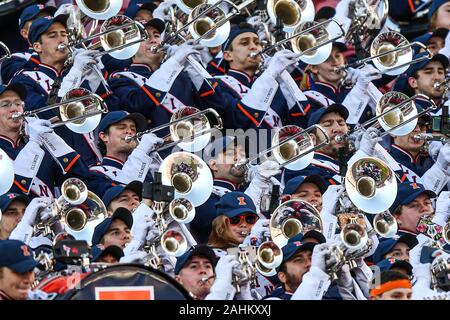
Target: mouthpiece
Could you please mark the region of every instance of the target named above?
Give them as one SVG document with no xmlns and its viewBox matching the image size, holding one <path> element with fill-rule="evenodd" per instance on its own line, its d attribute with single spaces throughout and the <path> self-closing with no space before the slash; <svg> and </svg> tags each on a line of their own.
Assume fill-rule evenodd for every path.
<svg viewBox="0 0 450 320">
<path fill-rule="evenodd" d="M 334 138 L 336 142 L 340 143 L 344 142 L 345 138 L 345 136 L 340 135 L 336 135 L 338 136 L 334 136 L 336 137 Z"/>
<path fill-rule="evenodd" d="M 131 142 L 134 138 L 134 136 L 128 136 L 130 135 L 126 136 L 125 136 L 124 140 L 126 140 L 124 141 L 128 143 Z"/>
<path fill-rule="evenodd" d="M 59 46 L 58 44 L 57 50 L 59 51 L 63 51 L 67 49 L 68 45 L 64 44 L 60 44 Z"/>
<path fill-rule="evenodd" d="M 201 281 L 206 283 L 206 282 L 215 277 L 214 274 L 213 276 L 207 277 L 205 277 L 201 278 Z"/>
<path fill-rule="evenodd" d="M 262 52 L 251 52 L 249 55 L 249 57 L 254 58 L 260 54 Z"/>
</svg>

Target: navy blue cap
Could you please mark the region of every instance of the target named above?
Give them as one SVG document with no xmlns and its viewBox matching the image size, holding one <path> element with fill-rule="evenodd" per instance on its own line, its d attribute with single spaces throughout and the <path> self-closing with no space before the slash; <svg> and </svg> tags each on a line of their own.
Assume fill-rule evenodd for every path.
<svg viewBox="0 0 450 320">
<path fill-rule="evenodd" d="M 420 257 L 420 263 L 426 264 L 427 263 L 432 263 L 433 261 L 437 256 L 437 255 L 433 257 L 433 255 L 435 252 L 436 251 L 442 251 L 442 252 L 450 255 L 450 252 L 447 250 L 441 249 L 434 247 L 423 246 Z"/>
<path fill-rule="evenodd" d="M 400 268 L 405 270 L 407 274 L 411 276 L 412 274 L 412 269 L 413 269 L 412 265 L 405 260 L 401 260 L 393 258 L 389 258 L 387 259 L 381 260 L 380 262 L 376 264 L 380 269 L 381 272 L 390 270 L 393 268 Z"/>
<path fill-rule="evenodd" d="M 150 2 L 144 3 L 141 2 L 137 3 L 130 3 L 128 7 L 124 12 L 124 15 L 130 17 L 128 18 L 134 19 L 136 16 L 139 10 L 148 10 L 152 13 L 157 7 L 154 3 Z"/>
<path fill-rule="evenodd" d="M 316 244 L 311 242 L 302 242 L 301 240 L 303 239 L 304 235 L 302 234 L 298 234 L 293 237 L 289 239 L 287 244 L 282 248 L 283 256 L 283 260 L 279 267 L 277 269 L 278 272 L 279 270 L 283 264 L 284 263 L 294 256 L 295 253 L 299 251 L 310 250 L 308 251 L 313 251 L 314 248 Z"/>
<path fill-rule="evenodd" d="M 112 223 L 115 219 L 119 219 L 123 221 L 127 226 L 127 227 L 131 229 L 133 223 L 133 219 L 132 214 L 129 210 L 123 207 L 118 207 L 114 212 L 112 216 L 104 219 L 101 223 L 96 226 L 92 238 L 92 247 L 100 243 L 102 238 L 108 231 Z"/>
<path fill-rule="evenodd" d="M 57 9 L 55 7 L 51 6 L 45 6 L 42 4 L 35 4 L 37 5 L 32 5 L 25 8 L 22 12 L 19 18 L 19 29 L 23 28 L 26 22 L 34 19 L 42 12 L 46 12 L 53 16 Z"/>
<path fill-rule="evenodd" d="M 222 51 L 227 50 L 228 50 L 229 47 L 234 39 L 238 36 L 243 33 L 250 32 L 255 34 L 258 35 L 256 30 L 250 27 L 248 27 L 242 28 L 238 26 L 235 26 L 231 28 L 228 39 L 222 44 Z"/>
<path fill-rule="evenodd" d="M 125 186 L 115 186 L 111 188 L 106 191 L 102 198 L 102 202 L 104 203 L 105 207 L 108 207 L 111 202 L 117 197 L 125 190 L 129 190 L 133 191 L 139 196 L 139 200 L 142 200 L 142 190 L 143 186 L 142 182 L 136 180 L 131 182 Z"/>
<path fill-rule="evenodd" d="M 138 113 L 130 113 L 126 111 L 109 111 L 103 118 L 100 123 L 98 127 L 98 132 L 104 132 L 108 127 L 125 119 L 130 119 L 134 121 L 136 125 L 137 132 L 141 132 L 147 129 L 147 123 L 146 119 L 142 114 Z"/>
<path fill-rule="evenodd" d="M 319 189 L 322 194 L 326 191 L 327 187 L 327 186 L 324 179 L 320 176 L 316 175 L 311 175 L 307 176 L 298 176 L 293 178 L 288 181 L 284 189 L 283 193 L 286 194 L 291 195 L 297 190 L 301 184 L 306 183 L 312 183 L 316 185 Z"/>
<path fill-rule="evenodd" d="M 18 273 L 22 273 L 32 271 L 36 267 L 38 263 L 33 257 L 33 252 L 31 248 L 22 242 L 17 240 L 0 240 L 0 267 L 6 267 Z"/>
<path fill-rule="evenodd" d="M 66 28 L 66 26 L 68 15 L 62 15 L 64 14 L 53 17 L 48 16 L 44 17 L 41 17 L 33 21 L 33 22 L 30 27 L 28 37 L 29 42 L 32 44 L 38 41 L 40 36 L 48 30 L 53 23 L 59 22 L 63 24 Z"/>
<path fill-rule="evenodd" d="M 328 113 L 335 112 L 339 114 L 346 120 L 348 119 L 349 113 L 346 107 L 340 104 L 335 103 L 326 108 L 321 108 L 317 110 L 311 114 L 308 123 L 308 127 L 309 127 L 320 122 L 320 120 L 324 115 Z"/>
<path fill-rule="evenodd" d="M 23 102 L 26 98 L 27 94 L 25 87 L 22 84 L 18 83 L 13 83 L 6 86 L 7 85 L 0 85 L 0 95 L 4 93 L 5 91 L 9 90 L 13 91 L 17 93 Z"/>
<path fill-rule="evenodd" d="M 317 230 L 309 230 L 301 237 L 301 241 L 307 244 L 306 239 L 311 238 L 316 240 L 321 244 L 326 242 L 326 238 L 325 237 L 322 233 Z"/>
<path fill-rule="evenodd" d="M 338 48 L 339 51 L 344 52 L 348 50 L 348 49 L 347 45 L 343 42 L 339 41 L 333 41 L 332 44 L 334 46 L 337 48 Z"/>
<path fill-rule="evenodd" d="M 426 190 L 422 184 L 416 183 L 406 182 L 398 184 L 398 188 L 396 198 L 389 210 L 392 214 L 400 205 L 405 205 L 410 203 L 423 193 L 427 194 L 431 198 L 435 198 L 436 194 L 430 190 Z"/>
<path fill-rule="evenodd" d="M 19 201 L 23 202 L 27 205 L 29 204 L 30 200 L 27 196 L 23 194 L 13 193 L 7 193 L 0 196 L 0 208 L 2 212 L 5 212 L 10 205 L 13 201 Z"/>
<path fill-rule="evenodd" d="M 429 41 L 432 37 L 440 37 L 444 39 L 445 39 L 449 31 L 448 29 L 444 28 L 439 28 L 432 32 L 428 32 L 414 39 L 412 42 L 419 42 L 425 45 L 427 45 Z"/>
<path fill-rule="evenodd" d="M 444 69 L 445 69 L 449 66 L 449 62 L 448 58 L 444 55 L 439 53 L 434 55 L 431 59 L 422 61 L 417 63 L 411 64 L 409 68 L 407 69 L 406 73 L 408 77 L 410 77 L 414 76 L 415 72 L 420 70 L 424 68 L 426 65 L 432 61 L 440 61 L 443 65 Z M 413 60 L 420 58 L 428 54 L 426 52 L 422 52 L 415 55 L 414 54 Z"/>
<path fill-rule="evenodd" d="M 107 247 L 103 249 L 97 245 L 93 247 L 92 248 L 91 252 L 92 256 L 92 261 L 95 262 L 102 257 L 107 255 L 110 254 L 114 257 L 119 261 L 121 257 L 125 256 L 123 251 L 120 247 L 113 245 Z"/>
<path fill-rule="evenodd" d="M 410 234 L 405 234 L 400 237 L 396 239 L 392 238 L 380 241 L 373 255 L 373 262 L 377 264 L 379 261 L 383 260 L 383 256 L 392 251 L 394 247 L 397 243 L 404 243 L 408 246 L 410 250 L 415 246 L 419 243 L 418 242 L 415 236 Z"/>
<path fill-rule="evenodd" d="M 256 214 L 256 208 L 251 198 L 246 194 L 242 192 L 236 191 L 232 191 L 234 192 L 229 192 L 222 196 L 220 200 L 215 204 L 217 211 L 217 216 L 224 215 L 230 218 L 237 216 L 244 213 L 252 213 Z"/>
<path fill-rule="evenodd" d="M 165 25 L 164 21 L 158 18 L 154 18 L 150 20 L 145 24 L 145 26 L 146 28 L 151 27 L 155 28 L 160 34 L 164 32 L 165 29 Z"/>
<path fill-rule="evenodd" d="M 176 275 L 180 273 L 181 269 L 184 267 L 191 257 L 196 256 L 201 256 L 207 258 L 211 263 L 214 268 L 216 264 L 218 259 L 214 252 L 209 246 L 202 244 L 199 245 L 194 246 L 196 247 L 192 247 L 182 255 L 179 257 L 177 259 L 175 267 L 174 272 Z"/>
<path fill-rule="evenodd" d="M 432 16 L 439 8 L 441 6 L 447 2 L 449 2 L 450 0 L 433 0 L 429 9 L 428 14 L 428 19 L 431 19 Z"/>
</svg>

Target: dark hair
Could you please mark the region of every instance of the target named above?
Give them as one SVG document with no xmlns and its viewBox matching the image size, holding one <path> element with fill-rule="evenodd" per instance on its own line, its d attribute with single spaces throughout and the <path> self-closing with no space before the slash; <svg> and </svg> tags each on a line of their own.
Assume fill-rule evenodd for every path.
<svg viewBox="0 0 450 320">
<path fill-rule="evenodd" d="M 107 149 L 106 144 L 102 141 L 100 137 L 99 136 L 97 145 L 100 152 L 102 156 L 105 156 L 107 151 Z M 109 135 L 109 127 L 102 131 L 107 135 Z"/>
<path fill-rule="evenodd" d="M 400 280 L 410 280 L 410 278 L 405 274 L 401 272 L 393 270 L 389 270 L 385 271 L 382 271 L 380 275 L 380 285 L 384 284 L 391 281 Z M 375 286 L 376 277 L 374 277 L 374 279 L 372 281 L 372 286 Z"/>
</svg>

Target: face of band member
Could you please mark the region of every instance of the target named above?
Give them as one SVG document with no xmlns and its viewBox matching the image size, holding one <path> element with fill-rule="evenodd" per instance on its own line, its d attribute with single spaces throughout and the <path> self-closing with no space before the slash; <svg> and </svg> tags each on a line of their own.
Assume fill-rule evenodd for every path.
<svg viewBox="0 0 450 320">
<path fill-rule="evenodd" d="M 398 242 L 393 248 L 390 252 L 385 255 L 385 258 L 394 258 L 400 260 L 404 260 L 409 262 L 409 252 L 410 250 L 407 244 L 402 242 Z"/>
<path fill-rule="evenodd" d="M 107 134 L 103 132 L 99 133 L 99 138 L 105 143 L 107 151 L 106 155 L 123 154 L 130 154 L 135 148 L 137 144 L 135 138 L 130 142 L 125 142 L 125 137 L 129 135 L 136 135 L 136 126 L 134 121 L 130 119 L 125 119 L 121 121 L 110 126 Z"/>
<path fill-rule="evenodd" d="M 410 288 L 397 288 L 385 292 L 379 296 L 378 296 L 373 299 L 377 300 L 411 300 L 412 296 L 412 289 Z"/>
<path fill-rule="evenodd" d="M 299 251 L 292 257 L 284 263 L 284 271 L 280 270 L 278 273 L 278 277 L 283 284 L 286 291 L 290 292 L 294 292 L 298 287 L 301 283 L 304 275 L 306 273 L 310 270 L 311 264 L 311 260 L 312 252 L 309 250 L 305 250 L 303 251 Z"/>
<path fill-rule="evenodd" d="M 442 37 L 436 36 L 432 37 L 431 37 L 428 42 L 427 47 L 433 55 L 438 53 L 440 49 L 442 49 L 445 45 L 445 41 Z"/>
<path fill-rule="evenodd" d="M 435 28 L 445 28 L 450 29 L 450 3 L 448 2 L 439 7 L 439 8 L 435 13 L 432 18 L 432 20 L 435 16 L 435 19 L 434 24 Z"/>
<path fill-rule="evenodd" d="M 8 238 L 10 234 L 21 220 L 25 212 L 26 204 L 20 201 L 13 201 L 7 209 L 2 213 L 2 217 L 0 221 L 0 239 L 4 239 Z"/>
<path fill-rule="evenodd" d="M 181 269 L 179 274 L 176 276 L 176 280 L 183 285 L 186 289 L 197 297 L 197 298 L 202 299 L 210 292 L 210 289 L 214 281 L 213 274 L 214 276 L 214 269 L 211 263 L 207 258 L 200 256 L 193 256 L 189 262 Z M 211 277 L 208 281 L 202 281 L 201 278 L 208 278 Z"/>
<path fill-rule="evenodd" d="M 159 46 L 161 42 L 161 36 L 158 30 L 152 27 L 146 28 L 149 36 L 149 39 L 145 41 L 141 42 L 139 49 L 135 56 L 133 58 L 133 63 L 144 63 L 150 65 L 156 60 L 154 59 L 159 60 L 163 58 L 164 54 L 163 52 L 155 53 L 151 49 Z"/>
<path fill-rule="evenodd" d="M 310 68 L 312 72 L 317 76 L 317 80 L 337 86 L 342 78 L 344 73 L 336 73 L 335 68 L 345 63 L 345 59 L 343 54 L 340 50 L 335 47 L 333 47 L 332 51 L 328 59 L 324 62 L 320 64 L 316 65 L 311 65 Z"/>
<path fill-rule="evenodd" d="M 229 49 L 224 51 L 224 59 L 229 62 L 230 68 L 249 73 L 254 73 L 257 69 L 261 61 L 261 55 L 257 55 L 251 58 L 250 53 L 260 51 L 262 48 L 259 37 L 255 33 L 251 32 L 246 32 L 241 34 L 234 38 Z"/>
<path fill-rule="evenodd" d="M 441 62 L 437 61 L 431 61 L 422 69 L 417 72 L 417 77 L 411 77 L 407 80 L 412 89 L 415 90 L 415 93 L 421 93 L 426 95 L 433 99 L 438 99 L 442 97 L 444 89 L 442 85 L 440 89 L 435 89 L 434 86 L 435 82 L 439 81 L 440 82 L 444 80 L 445 76 L 445 70 Z"/>
<path fill-rule="evenodd" d="M 116 198 L 111 201 L 108 207 L 108 215 L 111 216 L 114 211 L 118 208 L 123 207 L 131 211 L 140 205 L 139 197 L 135 192 L 131 190 L 126 189 L 120 193 Z"/>
<path fill-rule="evenodd" d="M 5 136 L 8 132 L 13 133 L 17 133 L 19 132 L 23 122 L 21 118 L 13 120 L 12 115 L 18 112 L 23 112 L 24 108 L 23 102 L 19 96 L 16 92 L 11 90 L 6 91 L 0 95 L 0 133 L 5 134 Z"/>
<path fill-rule="evenodd" d="M 323 115 L 318 124 L 324 128 L 328 135 L 330 139 L 330 143 L 319 150 L 326 154 L 335 157 L 337 156 L 338 148 L 344 145 L 343 143 L 339 143 L 334 140 L 337 135 L 342 135 L 348 132 L 348 127 L 346 123 L 344 118 L 339 114 L 335 112 L 331 112 Z"/>
<path fill-rule="evenodd" d="M 427 126 L 419 119 L 418 123 L 413 131 L 407 135 L 403 136 L 394 137 L 394 143 L 403 149 L 409 152 L 414 154 L 419 153 L 421 149 L 424 144 L 423 140 L 416 141 L 414 138 L 415 135 L 422 133 L 426 133 Z"/>
<path fill-rule="evenodd" d="M 313 205 L 319 212 L 322 208 L 322 195 L 319 188 L 318 188 L 316 184 L 306 182 L 308 183 L 302 183 L 293 194 L 292 193 L 291 199 L 298 199 L 306 201 Z"/>
<path fill-rule="evenodd" d="M 214 178 L 220 178 L 231 181 L 238 184 L 243 182 L 245 178 L 246 171 L 244 166 L 233 166 L 238 160 L 245 159 L 245 149 L 240 144 L 235 147 L 227 147 L 225 151 L 218 154 L 217 158 L 209 161 L 209 165 L 214 174 Z"/>
<path fill-rule="evenodd" d="M 230 218 L 227 218 L 227 222 L 228 232 L 229 236 L 234 239 L 236 243 L 242 243 L 246 237 L 250 232 L 251 229 L 258 219 L 257 215 L 251 213 L 247 213 L 249 214 L 244 214 Z"/>
<path fill-rule="evenodd" d="M 59 44 L 68 43 L 68 36 L 65 26 L 58 22 L 54 22 L 49 28 L 46 32 L 42 34 L 39 41 L 34 43 L 33 46 L 34 50 L 38 53 L 40 58 L 43 63 L 53 66 L 64 63 L 67 58 L 69 52 L 67 49 L 62 51 L 57 49 Z"/>
<path fill-rule="evenodd" d="M 112 223 L 109 229 L 103 237 L 102 245 L 103 244 L 105 248 L 112 245 L 115 245 L 124 249 L 126 244 L 131 241 L 131 235 L 130 230 L 126 224 L 120 219 L 115 219 Z"/>
<path fill-rule="evenodd" d="M 22 273 L 18 273 L 6 267 L 2 267 L 0 271 L 0 290 L 7 294 L 10 297 L 15 300 L 25 300 L 28 298 L 28 294 L 31 289 L 31 286 L 35 279 L 34 272 L 32 271 Z"/>
<path fill-rule="evenodd" d="M 420 217 L 425 215 L 428 216 L 433 215 L 434 211 L 431 200 L 427 194 L 421 194 L 414 200 L 410 203 L 402 206 L 400 214 L 396 216 L 397 221 L 400 229 L 403 229 L 408 231 L 415 232 Z"/>
</svg>

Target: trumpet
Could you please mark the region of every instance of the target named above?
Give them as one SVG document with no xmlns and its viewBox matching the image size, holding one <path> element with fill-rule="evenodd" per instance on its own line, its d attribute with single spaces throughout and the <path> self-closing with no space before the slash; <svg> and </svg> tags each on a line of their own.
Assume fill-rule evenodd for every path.
<svg viewBox="0 0 450 320">
<path fill-rule="evenodd" d="M 86 89 L 82 88 L 76 88 L 71 90 L 62 98 L 61 102 L 54 104 L 30 111 L 26 111 L 21 113 L 16 113 L 12 115 L 12 119 L 17 119 L 32 116 L 37 117 L 37 114 L 57 108 L 59 108 L 59 117 L 53 118 L 51 119 L 52 123 L 51 128 L 60 127 L 58 126 L 66 125 L 71 131 L 79 133 L 88 133 L 94 130 L 100 122 L 102 113 L 109 112 L 106 104 L 102 98 Z"/>
<path fill-rule="evenodd" d="M 84 228 L 89 221 L 100 219 L 105 217 L 107 211 L 105 206 L 98 196 L 88 190 L 85 184 L 80 179 L 74 178 L 69 178 L 64 181 L 61 187 L 61 191 L 62 195 L 59 198 L 49 205 L 48 209 L 52 211 L 54 215 L 47 221 L 42 221 L 36 224 L 33 231 L 33 236 L 35 237 L 42 234 L 45 236 L 53 233 L 51 228 L 55 223 L 60 222 L 68 227 L 72 231 L 78 232 L 84 229 Z"/>
<path fill-rule="evenodd" d="M 372 61 L 375 67 L 383 74 L 391 75 L 395 76 L 403 73 L 408 69 L 409 65 L 417 63 L 422 61 L 431 59 L 432 54 L 421 42 L 414 42 L 410 43 L 404 36 L 399 33 L 391 31 L 391 32 L 380 33 L 373 41 L 370 50 L 370 57 L 364 58 L 351 63 L 336 67 L 335 72 L 339 73 L 348 68 L 356 68 Z M 418 46 L 425 50 L 426 54 L 422 57 L 417 58 L 413 60 L 413 46 Z"/>
<path fill-rule="evenodd" d="M 0 41 L 0 47 L 4 52 L 5 53 L 1 56 L 0 57 L 0 64 L 5 60 L 10 58 L 11 57 L 11 53 L 9 47 L 4 43 Z"/>
<path fill-rule="evenodd" d="M 130 142 L 134 140 L 139 140 L 144 134 L 151 133 L 170 127 L 170 135 L 164 138 L 165 141 L 171 140 L 173 141 L 158 147 L 155 151 L 161 151 L 174 146 L 177 145 L 184 150 L 192 152 L 196 152 L 204 148 L 209 142 L 211 138 L 211 132 L 215 130 L 220 130 L 224 127 L 220 115 L 214 109 L 210 108 L 201 111 L 193 107 L 186 107 L 173 114 L 169 123 L 161 125 L 152 129 L 140 132 L 133 136 L 129 135 L 124 138 L 126 142 Z M 208 113 L 212 114 L 216 120 L 217 124 L 212 127 L 210 122 L 206 116 Z"/>
<path fill-rule="evenodd" d="M 426 141 L 424 142 L 438 141 L 444 144 L 450 142 L 450 138 L 445 136 L 436 135 L 424 133 L 419 134 L 413 136 L 414 140 L 417 142 L 421 140 Z"/>
<path fill-rule="evenodd" d="M 256 266 L 257 261 L 256 250 L 254 246 L 248 246 L 246 247 L 236 247 L 227 249 L 228 254 L 236 256 L 237 260 L 239 263 L 237 267 L 233 268 L 232 282 L 238 293 L 240 292 L 240 287 L 241 285 L 250 281 L 253 288 L 256 284 Z"/>
</svg>

